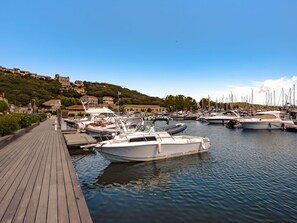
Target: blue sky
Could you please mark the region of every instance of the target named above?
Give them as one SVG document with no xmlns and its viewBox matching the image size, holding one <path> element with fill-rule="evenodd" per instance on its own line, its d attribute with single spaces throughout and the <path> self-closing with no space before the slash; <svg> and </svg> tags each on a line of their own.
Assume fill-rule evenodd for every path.
<svg viewBox="0 0 297 223">
<path fill-rule="evenodd" d="M 227 100 L 231 93 L 236 96 L 237 101 L 249 99 L 253 90 L 254 102 L 265 103 L 265 91 L 271 93 L 275 91 L 277 96 L 283 87 L 287 93 L 297 81 L 297 1 L 293 0 L 170 0 L 153 0 L 147 1 L 125 0 L 45 1 L 13 0 L 1 2 L 0 26 L 2 31 L 0 37 L 0 66 L 11 68 L 16 67 L 52 77 L 57 73 L 70 77 L 71 81 L 80 80 L 103 82 L 119 85 L 152 96 L 162 97 L 181 94 L 192 97 L 199 101 L 201 98 L 210 96 L 212 100 Z"/>
</svg>

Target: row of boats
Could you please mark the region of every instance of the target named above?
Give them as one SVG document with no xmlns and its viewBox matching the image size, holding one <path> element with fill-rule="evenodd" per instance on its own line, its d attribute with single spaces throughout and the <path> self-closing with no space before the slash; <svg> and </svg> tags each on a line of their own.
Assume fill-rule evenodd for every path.
<svg viewBox="0 0 297 223">
<path fill-rule="evenodd" d="M 251 116 L 240 116 L 237 112 L 233 111 L 229 111 L 217 114 L 212 114 L 200 117 L 199 120 L 204 121 L 210 124 L 223 124 L 231 128 L 240 127 L 244 129 L 265 130 L 284 129 L 291 130 L 295 129 L 297 122 L 292 119 L 285 118 L 285 113 L 278 111 L 258 111 L 255 115 Z"/>
<path fill-rule="evenodd" d="M 172 126 L 168 125 L 162 128 L 155 127 L 154 121 L 146 121 L 142 118 L 130 118 L 121 116 L 117 116 L 114 112 L 107 108 L 92 108 L 85 111 L 89 114 L 88 118 L 73 120 L 64 120 L 70 125 L 74 126 L 81 131 L 85 131 L 90 134 L 95 138 L 99 138 L 95 144 L 89 144 L 80 147 L 87 149 L 98 150 L 102 156 L 112 162 L 133 162 L 150 161 L 170 158 L 199 153 L 207 152 L 210 147 L 210 139 L 207 137 L 194 136 L 181 134 L 176 134 L 183 132 L 187 126 L 183 123 L 178 123 Z M 210 124 L 223 124 L 230 128 L 240 127 L 244 129 L 266 129 L 270 130 L 279 129 L 288 129 L 297 130 L 295 123 L 292 119 L 286 119 L 281 111 L 264 111 L 258 112 L 253 116 L 246 116 L 233 111 L 229 111 L 217 114 L 212 114 L 201 116 L 196 120 L 204 121 Z"/>
<path fill-rule="evenodd" d="M 80 130 L 99 137 L 98 143 L 81 146 L 80 148 L 96 150 L 104 157 L 111 162 L 134 162 L 151 161 L 176 157 L 199 153 L 207 152 L 210 147 L 210 139 L 206 137 L 194 136 L 181 134 L 177 134 L 186 129 L 186 125 L 183 123 L 178 123 L 172 126 L 169 125 L 159 129 L 153 122 L 137 118 L 132 118 L 117 116 L 112 110 L 105 108 L 94 108 L 85 111 L 89 114 L 88 119 L 65 120 L 68 124 L 74 126 Z"/>
</svg>

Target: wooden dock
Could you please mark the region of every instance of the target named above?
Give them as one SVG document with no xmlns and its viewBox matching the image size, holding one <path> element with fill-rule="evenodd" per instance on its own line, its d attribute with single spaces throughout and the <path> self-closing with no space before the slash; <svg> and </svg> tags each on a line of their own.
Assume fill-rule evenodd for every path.
<svg viewBox="0 0 297 223">
<path fill-rule="evenodd" d="M 81 189 L 67 148 L 62 134 L 60 130 L 55 131 L 54 120 L 47 120 L 24 135 L 9 144 L 0 150 L 0 222 L 26 222 L 31 223 L 54 222 L 70 223 L 77 222 L 92 222 L 92 220 Z"/>
<path fill-rule="evenodd" d="M 97 142 L 92 136 L 88 135 L 85 133 L 76 133 L 72 134 L 64 134 L 65 142 L 69 147 L 78 147 L 82 145 L 93 144 L 97 143 Z"/>
</svg>

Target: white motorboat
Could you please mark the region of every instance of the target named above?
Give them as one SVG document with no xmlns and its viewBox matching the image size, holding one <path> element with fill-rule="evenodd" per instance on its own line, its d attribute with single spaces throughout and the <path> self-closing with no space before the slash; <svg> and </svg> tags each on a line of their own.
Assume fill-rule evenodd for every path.
<svg viewBox="0 0 297 223">
<path fill-rule="evenodd" d="M 206 121 L 210 124 L 227 124 L 230 120 L 234 120 L 240 118 L 240 115 L 234 111 L 225 111 L 227 112 L 220 113 L 216 115 L 212 116 L 204 117 L 205 121 Z"/>
<path fill-rule="evenodd" d="M 177 136 L 172 136 L 167 132 L 163 130 L 158 130 L 155 126 L 149 125 L 141 125 L 136 131 L 132 132 L 125 131 L 111 139 L 96 144 L 95 147 L 100 153 L 105 158 L 112 162 L 131 162 L 148 161 L 157 160 L 188 155 L 198 153 L 207 152 L 210 146 L 210 142 L 209 138 L 205 137 L 181 135 Z"/>
<path fill-rule="evenodd" d="M 92 111 L 92 113 L 89 113 L 90 115 L 88 119 L 88 120 L 81 121 L 76 123 L 77 128 L 81 130 L 85 130 L 86 126 L 90 124 L 98 122 L 98 123 L 101 122 L 108 123 L 106 124 L 114 123 L 117 116 L 113 111 L 107 108 L 103 107 L 104 108 L 97 108 Z M 86 112 L 88 113 L 87 110 Z"/>
<path fill-rule="evenodd" d="M 109 124 L 107 125 L 104 123 L 99 124 L 93 123 L 89 124 L 85 127 L 86 132 L 92 134 L 110 134 L 115 133 L 119 130 L 117 130 L 117 126 L 114 124 Z"/>
<path fill-rule="evenodd" d="M 244 118 L 238 119 L 243 129 L 256 129 L 260 130 L 271 129 L 283 129 L 287 126 L 285 125 L 291 125 L 295 123 L 291 120 L 286 120 L 282 118 L 282 112 L 278 111 L 265 111 L 261 112 L 257 112 L 254 117 L 248 118 Z"/>
</svg>

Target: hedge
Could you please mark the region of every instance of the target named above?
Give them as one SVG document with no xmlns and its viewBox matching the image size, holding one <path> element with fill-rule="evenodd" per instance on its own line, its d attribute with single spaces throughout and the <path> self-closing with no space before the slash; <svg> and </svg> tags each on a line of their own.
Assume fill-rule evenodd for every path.
<svg viewBox="0 0 297 223">
<path fill-rule="evenodd" d="M 0 137 L 3 136 L 11 134 L 18 130 L 22 128 L 25 128 L 30 126 L 34 123 L 36 123 L 44 120 L 47 116 L 45 113 L 35 114 L 14 113 L 12 114 L 11 114 L 0 116 Z"/>
</svg>

